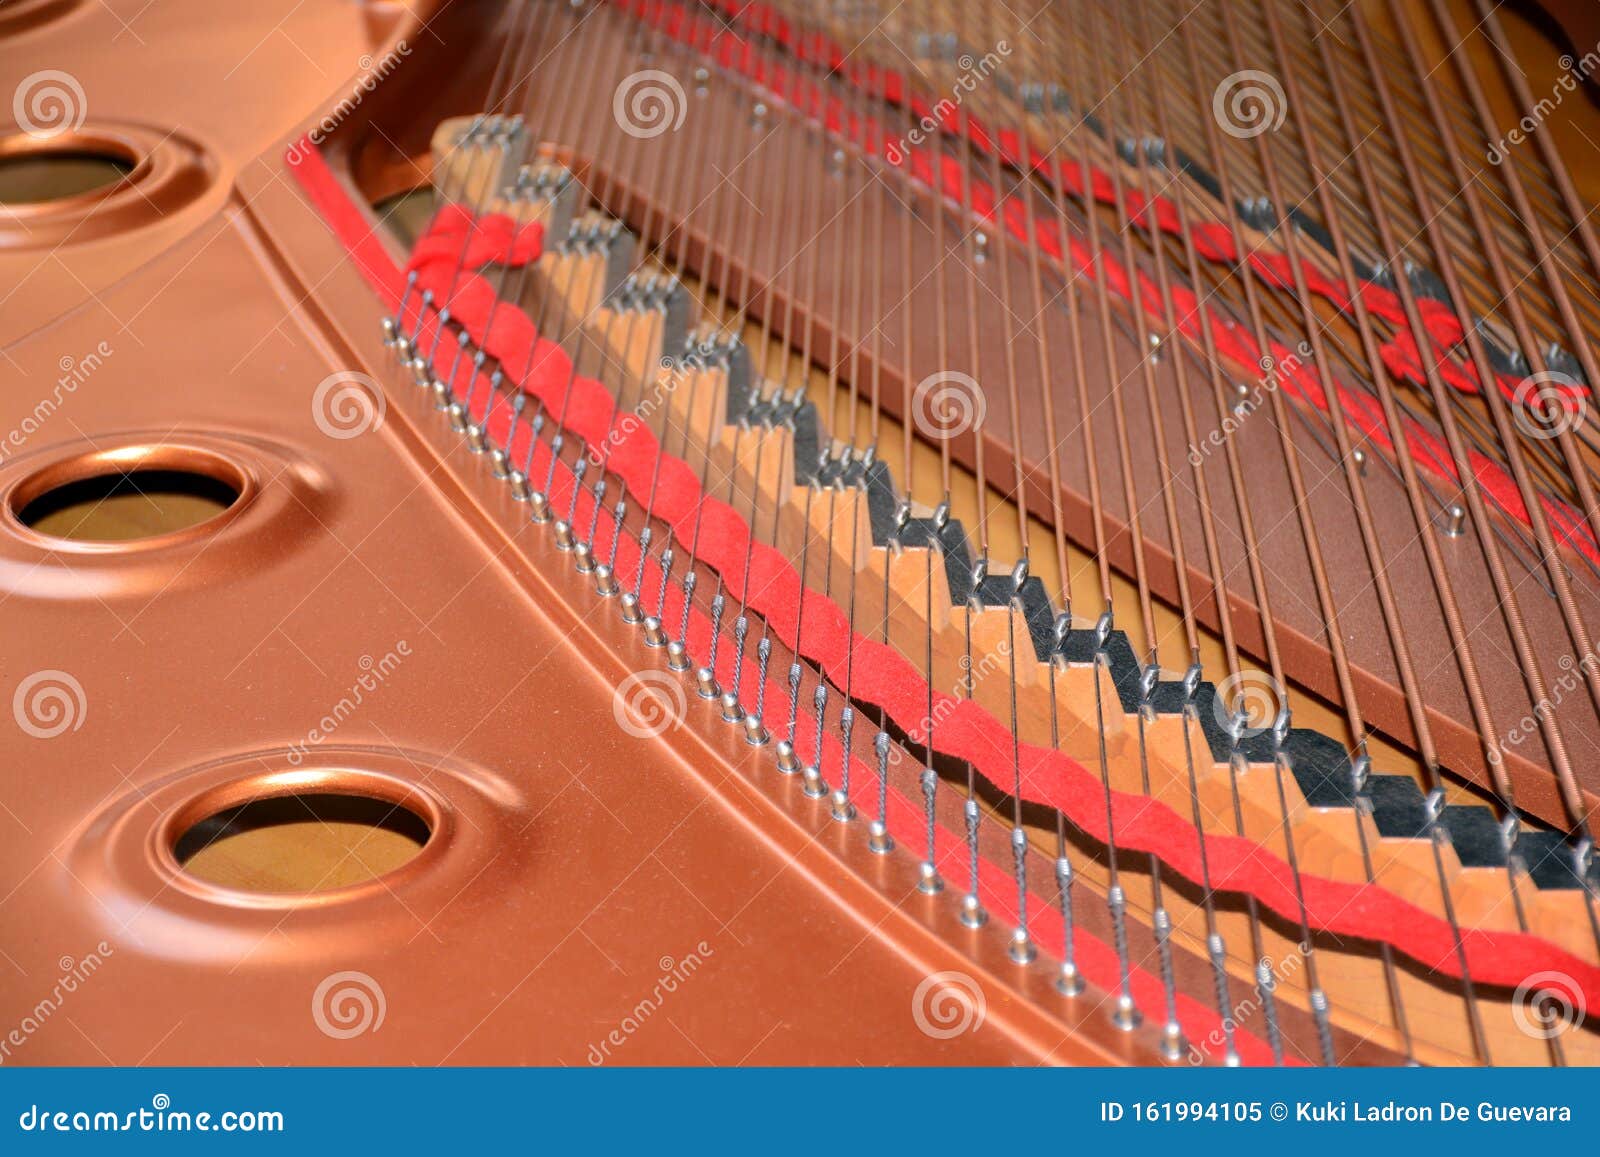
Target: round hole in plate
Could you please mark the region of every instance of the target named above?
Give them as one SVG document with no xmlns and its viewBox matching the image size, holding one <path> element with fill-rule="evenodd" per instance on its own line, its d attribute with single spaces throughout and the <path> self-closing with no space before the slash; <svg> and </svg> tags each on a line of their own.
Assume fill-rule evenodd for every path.
<svg viewBox="0 0 1600 1157">
<path fill-rule="evenodd" d="M 61 200 L 111 188 L 119 184 L 136 169 L 136 161 L 131 157 L 111 152 L 86 149 L 41 149 L 35 151 L 0 154 L 0 204 L 29 205 Z"/>
<path fill-rule="evenodd" d="M 25 498 L 14 511 L 18 520 L 38 533 L 76 541 L 123 542 L 169 534 L 205 522 L 228 510 L 240 496 L 239 485 L 223 476 L 191 470 L 151 466 L 93 474 L 68 480 Z"/>
<path fill-rule="evenodd" d="M 207 816 L 183 830 L 173 847 L 173 854 L 187 873 L 208 883 L 239 891 L 263 893 L 314 893 L 353 886 L 394 871 L 417 855 L 432 835 L 428 823 L 414 811 L 392 800 L 332 792 L 282 795 L 248 801 Z"/>
</svg>

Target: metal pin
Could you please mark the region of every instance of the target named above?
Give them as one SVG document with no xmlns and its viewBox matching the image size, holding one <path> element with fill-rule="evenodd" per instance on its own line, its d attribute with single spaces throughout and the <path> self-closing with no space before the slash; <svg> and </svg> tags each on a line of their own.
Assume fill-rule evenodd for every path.
<svg viewBox="0 0 1600 1157">
<path fill-rule="evenodd" d="M 788 734 L 787 743 L 792 751 L 796 735 L 799 690 L 802 678 L 802 668 L 798 660 L 791 663 L 788 678 L 789 689 Z"/>
<path fill-rule="evenodd" d="M 852 735 L 854 719 L 854 709 L 847 705 L 841 709 L 840 724 L 842 743 L 840 786 L 832 795 L 832 814 L 835 821 L 848 822 L 855 818 L 856 810 L 849 797 L 852 750 Z"/>
<path fill-rule="evenodd" d="M 683 606 L 678 639 L 668 644 L 668 666 L 675 671 L 688 670 L 691 665 L 687 650 L 687 631 L 694 591 L 697 584 L 697 574 L 692 568 L 683 581 Z"/>
<path fill-rule="evenodd" d="M 1186 1046 L 1185 1037 L 1177 1016 L 1176 991 L 1170 942 L 1172 927 L 1170 916 L 1163 905 L 1155 911 L 1153 919 L 1155 936 L 1162 979 L 1166 996 L 1166 1019 L 1162 1032 L 1162 1053 L 1169 1060 L 1179 1060 L 1184 1054 Z"/>
<path fill-rule="evenodd" d="M 641 530 L 639 540 L 640 554 L 632 591 L 626 592 L 621 596 L 621 619 L 632 626 L 641 622 L 644 616 L 640 607 L 640 591 L 642 584 L 643 573 L 648 557 L 648 550 L 652 535 L 652 528 L 646 526 Z"/>
<path fill-rule="evenodd" d="M 1218 1011 L 1221 1018 L 1225 1044 L 1224 1064 L 1229 1067 L 1239 1067 L 1241 1059 L 1235 1045 L 1234 1026 L 1235 1011 L 1231 1003 L 1225 943 L 1219 933 L 1211 933 L 1207 939 L 1207 948 L 1212 966 Z"/>
<path fill-rule="evenodd" d="M 545 423 L 545 418 L 541 408 L 530 423 L 530 436 L 528 450 L 521 471 L 525 478 L 531 480 L 532 461 Z M 531 507 L 530 520 L 536 523 L 543 523 L 548 517 L 548 505 L 545 495 L 541 492 L 529 490 L 526 499 Z"/>
<path fill-rule="evenodd" d="M 1465 532 L 1467 513 L 1464 507 L 1458 503 L 1449 505 L 1444 512 L 1445 523 L 1442 531 L 1449 537 L 1461 537 Z"/>
<path fill-rule="evenodd" d="M 735 661 L 731 685 L 723 694 L 721 699 L 722 715 L 724 721 L 731 723 L 741 722 L 744 718 L 744 713 L 741 707 L 738 693 L 741 681 L 746 639 L 749 625 L 747 616 L 741 613 L 735 620 L 733 633 L 735 646 Z"/>
<path fill-rule="evenodd" d="M 766 689 L 767 674 L 771 648 L 770 641 L 764 637 L 757 642 L 757 661 L 758 671 L 756 704 L 754 710 L 745 717 L 746 740 L 754 746 L 764 746 L 770 739 L 770 734 L 763 724 L 763 717 Z"/>
<path fill-rule="evenodd" d="M 920 878 L 917 886 L 924 894 L 935 894 L 943 890 L 944 884 L 940 877 L 934 860 L 935 850 L 935 802 L 938 776 L 932 767 L 925 767 L 919 779 L 924 799 L 926 846 L 926 857 L 919 867 Z"/>
<path fill-rule="evenodd" d="M 486 403 L 484 423 L 469 422 L 465 430 L 470 451 L 475 454 L 482 453 L 488 448 L 487 429 L 488 420 L 493 408 L 503 376 L 502 370 L 498 367 L 491 375 L 488 382 L 489 388 L 489 397 Z"/>
<path fill-rule="evenodd" d="M 1272 727 L 1272 732 L 1276 745 L 1281 748 L 1288 738 L 1292 723 L 1292 713 L 1288 706 L 1284 705 L 1280 710 L 1274 720 Z"/>
<path fill-rule="evenodd" d="M 1062 961 L 1055 984 L 1057 990 L 1065 996 L 1075 997 L 1083 991 L 1085 983 L 1075 959 L 1074 917 L 1072 893 L 1074 876 L 1069 860 L 1064 855 L 1056 860 L 1056 875 L 1063 926 L 1063 948 Z"/>
<path fill-rule="evenodd" d="M 434 408 L 440 411 L 448 411 L 452 404 L 454 396 L 453 392 L 443 379 L 433 378 L 429 382 L 421 383 L 432 395 Z"/>
<path fill-rule="evenodd" d="M 403 337 L 402 329 L 407 304 L 416 286 L 419 274 L 417 270 L 411 270 L 408 274 L 405 288 L 402 294 L 396 313 L 391 317 L 385 317 L 382 323 L 385 345 L 398 348 L 402 348 L 402 343 L 408 348 L 409 344 Z"/>
<path fill-rule="evenodd" d="M 577 505 L 582 488 L 583 478 L 588 466 L 588 457 L 579 455 L 573 466 L 573 492 L 566 517 L 556 522 L 553 527 L 556 548 L 564 553 L 572 550 L 576 542 L 573 532 L 573 521 L 576 516 Z"/>
<path fill-rule="evenodd" d="M 1094 629 L 1095 635 L 1096 649 L 1103 649 L 1114 627 L 1114 620 L 1112 610 L 1108 607 L 1097 621 Z"/>
<path fill-rule="evenodd" d="M 877 759 L 878 782 L 878 800 L 877 817 L 870 825 L 868 847 L 874 853 L 885 854 L 893 850 L 895 845 L 885 823 L 890 745 L 890 736 L 880 729 L 874 739 L 874 748 Z"/>
<path fill-rule="evenodd" d="M 828 698 L 828 688 L 826 683 L 819 681 L 813 696 L 813 705 L 815 717 L 814 760 L 802 768 L 802 777 L 805 783 L 804 790 L 806 795 L 812 798 L 821 798 L 828 794 L 828 786 L 822 776 L 820 765 L 822 756 L 826 709 Z"/>
<path fill-rule="evenodd" d="M 613 532 L 611 545 L 606 562 L 603 564 L 608 572 L 614 574 L 616 561 L 621 539 L 627 511 L 626 494 L 626 483 L 622 481 L 619 485 L 620 492 L 617 501 L 612 509 Z"/>
<path fill-rule="evenodd" d="M 1143 1018 L 1132 997 L 1126 925 L 1126 901 L 1124 892 L 1120 885 L 1114 885 L 1108 889 L 1108 902 L 1113 922 L 1114 944 L 1118 955 L 1121 974 L 1120 989 L 1112 1022 L 1125 1031 L 1131 1031 L 1142 1023 Z"/>
<path fill-rule="evenodd" d="M 1262 998 L 1262 1004 L 1268 1039 L 1276 1063 L 1281 1064 L 1283 1058 L 1281 1029 L 1278 1021 L 1275 998 L 1276 979 L 1270 961 L 1264 958 L 1256 965 L 1257 986 Z"/>
<path fill-rule="evenodd" d="M 1317 1031 L 1321 1052 L 1325 1063 L 1330 1066 L 1336 1063 L 1336 1054 L 1334 1050 L 1329 1013 L 1329 1002 L 1325 993 L 1319 986 L 1310 990 L 1309 998 Z"/>
<path fill-rule="evenodd" d="M 585 574 L 591 573 L 595 568 L 593 553 L 593 546 L 606 488 L 605 479 L 601 478 L 593 488 L 594 502 L 592 515 L 587 537 L 578 540 L 574 547 L 575 567 L 578 573 Z"/>
<path fill-rule="evenodd" d="M 643 622 L 649 645 L 658 647 L 666 645 L 667 639 L 662 619 L 664 613 L 666 593 L 670 582 L 671 571 L 675 558 L 675 553 L 670 545 L 662 553 L 658 561 L 660 572 L 660 594 L 656 611 L 654 615 L 647 614 Z M 657 641 L 649 642 L 651 636 Z"/>
<path fill-rule="evenodd" d="M 1037 956 L 1037 951 L 1028 933 L 1026 868 L 1027 838 L 1022 828 L 1018 827 L 1012 829 L 1011 840 L 1014 864 L 1014 874 L 1018 891 L 1018 923 L 1013 932 L 1008 948 L 1008 953 L 1013 961 L 1019 964 L 1030 964 Z"/>
<path fill-rule="evenodd" d="M 696 674 L 699 695 L 706 699 L 716 699 L 720 697 L 721 689 L 715 676 L 716 655 L 720 636 L 720 627 L 725 601 L 723 595 L 719 594 L 713 598 L 711 605 L 711 630 L 709 651 L 706 664 Z"/>
<path fill-rule="evenodd" d="M 558 431 L 552 439 L 549 447 L 550 461 L 544 486 L 530 495 L 531 518 L 534 522 L 542 524 L 550 520 L 551 512 L 549 502 L 549 494 L 553 480 L 555 467 L 560 455 L 564 442 L 562 434 Z"/>
<path fill-rule="evenodd" d="M 407 348 L 415 352 L 415 344 L 428 310 L 431 308 L 434 297 L 434 292 L 430 289 L 424 291 L 419 306 L 417 320 L 410 333 L 406 335 L 402 329 Z M 413 357 L 411 364 L 414 371 L 418 362 L 423 360 L 421 358 Z"/>
<path fill-rule="evenodd" d="M 979 810 L 975 800 L 969 798 L 964 803 L 963 809 L 967 844 L 969 852 L 971 889 L 962 899 L 959 918 L 966 927 L 977 928 L 986 923 L 988 918 L 976 890 L 978 875 L 978 834 Z"/>
</svg>

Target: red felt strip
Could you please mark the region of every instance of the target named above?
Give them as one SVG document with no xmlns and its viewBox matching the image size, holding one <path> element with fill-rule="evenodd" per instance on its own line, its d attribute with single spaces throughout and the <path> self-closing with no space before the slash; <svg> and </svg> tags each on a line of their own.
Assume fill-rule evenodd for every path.
<svg viewBox="0 0 1600 1157">
<path fill-rule="evenodd" d="M 494 308 L 480 275 L 435 265 L 435 306 L 449 298 L 453 318 L 505 367 L 527 366 L 519 384 L 590 445 L 613 444 L 609 467 L 636 494 L 652 495 L 655 516 L 673 526 L 681 544 L 692 542 L 699 517 L 699 557 L 736 590 L 745 585 L 745 559 L 749 557 L 748 605 L 762 615 L 781 638 L 793 639 L 803 604 L 804 625 L 799 650 L 838 684 L 852 662 L 855 696 L 882 709 L 916 740 L 931 695 L 941 751 L 966 760 L 1000 791 L 1010 791 L 1012 740 L 1010 732 L 976 703 L 933 692 L 915 667 L 891 648 L 853 633 L 843 611 L 823 595 L 803 587 L 791 563 L 777 551 L 751 539 L 749 529 L 731 506 L 703 493 L 689 465 L 661 451 L 648 427 L 625 421 L 602 382 L 574 374 L 562 348 L 538 335 L 530 317 L 508 302 Z M 1294 925 L 1303 911 L 1310 926 L 1340 935 L 1388 943 L 1428 968 L 1460 977 L 1456 935 L 1447 922 L 1381 887 L 1302 874 L 1298 881 L 1286 861 L 1252 840 L 1215 833 L 1201 834 L 1171 807 L 1149 797 L 1112 791 L 1109 829 L 1101 780 L 1063 753 L 1022 743 L 1023 798 L 1058 808 L 1082 830 L 1104 842 L 1114 829 L 1120 847 L 1154 854 L 1188 880 L 1203 879 L 1201 844 L 1215 889 L 1247 893 Z M 1476 983 L 1514 987 L 1541 972 L 1562 971 L 1600 1008 L 1600 968 L 1529 933 L 1462 928 L 1460 946 Z M 317 150 L 307 147 L 290 165 L 373 284 L 391 306 L 399 301 L 403 275 L 386 258 L 374 260 L 371 222 L 348 199 Z M 425 333 L 439 318 L 432 310 L 407 322 Z M 483 332 L 493 310 L 493 332 Z"/>
</svg>

